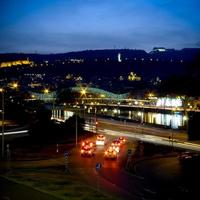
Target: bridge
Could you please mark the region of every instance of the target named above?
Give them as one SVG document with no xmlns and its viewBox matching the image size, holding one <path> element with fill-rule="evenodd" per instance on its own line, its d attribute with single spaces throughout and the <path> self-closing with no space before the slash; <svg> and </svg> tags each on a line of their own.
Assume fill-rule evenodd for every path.
<svg viewBox="0 0 200 200">
<path fill-rule="evenodd" d="M 129 94 L 130 93 L 118 94 L 117 94 L 110 92 L 107 91 L 102 89 L 91 87 L 71 87 L 71 91 L 74 92 L 82 94 L 81 95 L 81 96 L 85 97 L 89 94 L 92 94 L 100 98 L 107 99 L 121 99 L 128 98 Z"/>
</svg>

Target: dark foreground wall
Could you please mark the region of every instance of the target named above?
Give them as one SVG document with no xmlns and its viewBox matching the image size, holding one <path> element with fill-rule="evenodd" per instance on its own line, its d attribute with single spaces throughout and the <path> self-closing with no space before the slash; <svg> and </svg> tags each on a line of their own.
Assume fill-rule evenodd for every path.
<svg viewBox="0 0 200 200">
<path fill-rule="evenodd" d="M 189 140 L 200 140 L 200 112 L 188 112 L 188 136 Z"/>
</svg>

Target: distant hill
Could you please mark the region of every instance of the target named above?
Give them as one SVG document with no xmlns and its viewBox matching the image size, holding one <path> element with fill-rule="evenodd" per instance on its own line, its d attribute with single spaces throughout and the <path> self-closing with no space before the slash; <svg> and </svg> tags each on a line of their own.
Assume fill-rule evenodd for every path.
<svg viewBox="0 0 200 200">
<path fill-rule="evenodd" d="M 200 57 L 200 48 L 187 48 L 180 50 L 171 49 L 167 49 L 163 48 L 155 48 L 149 53 L 143 50 L 125 49 L 116 49 L 94 50 L 87 50 L 83 51 L 73 52 L 54 54 L 25 54 L 21 53 L 5 54 L 0 54 L 0 62 L 24 59 L 28 58 L 36 63 L 47 61 L 54 63 L 54 68 L 50 64 L 47 68 L 35 69 L 31 69 L 40 72 L 48 73 L 52 76 L 55 76 L 57 74 L 61 74 L 73 73 L 81 75 L 87 78 L 110 77 L 118 77 L 122 75 L 127 77 L 130 72 L 133 71 L 138 75 L 142 77 L 142 80 L 149 80 L 153 78 L 160 77 L 161 79 L 165 79 L 171 76 L 186 74 L 193 71 L 191 66 L 199 67 L 196 64 Z M 77 60 L 81 60 L 84 62 L 78 63 L 69 62 L 74 59 Z M 120 55 L 120 63 L 119 60 L 119 53 Z"/>
<path fill-rule="evenodd" d="M 64 53 L 52 54 L 32 54 L 18 53 L 0 54 L 0 62 L 13 60 L 20 59 L 24 59 L 28 58 L 34 61 L 51 60 L 51 61 L 55 60 L 74 59 L 83 59 L 88 61 L 92 61 L 95 59 L 105 59 L 109 58 L 113 60 L 117 60 L 117 56 L 119 52 L 121 55 L 122 53 L 123 57 L 131 58 L 136 56 L 137 57 L 147 57 L 148 55 L 144 50 L 140 50 L 120 49 L 108 49 L 106 50 L 89 50 L 73 52 Z"/>
<path fill-rule="evenodd" d="M 157 59 L 155 58 L 160 59 L 166 60 L 170 59 L 187 61 L 191 61 L 200 55 L 200 48 L 185 48 L 181 50 L 167 49 L 163 51 L 156 50 L 149 53 L 143 50 L 125 49 L 116 49 L 94 50 L 89 50 L 73 52 L 64 53 L 52 54 L 32 54 L 18 53 L 0 54 L 0 62 L 20 59 L 24 59 L 28 58 L 34 61 L 53 60 L 75 59 L 83 59 L 86 61 L 93 61 L 96 59 L 100 59 L 100 60 L 109 58 L 111 60 L 117 60 L 117 57 L 120 52 L 122 60 L 123 61 L 124 60 L 137 58 L 138 59 L 152 59 L 150 58 Z"/>
</svg>

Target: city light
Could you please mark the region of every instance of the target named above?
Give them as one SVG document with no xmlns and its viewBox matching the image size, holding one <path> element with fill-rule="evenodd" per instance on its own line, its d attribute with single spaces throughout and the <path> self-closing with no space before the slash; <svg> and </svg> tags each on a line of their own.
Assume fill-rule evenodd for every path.
<svg viewBox="0 0 200 200">
<path fill-rule="evenodd" d="M 188 117 L 187 116 L 183 116 L 183 120 L 186 121 L 188 120 Z"/>
<path fill-rule="evenodd" d="M 48 94 L 49 93 L 49 89 L 45 88 L 44 91 L 45 94 Z"/>
<path fill-rule="evenodd" d="M 138 116 L 142 116 L 142 113 L 140 112 L 137 113 Z"/>
<path fill-rule="evenodd" d="M 103 94 L 101 94 L 100 97 L 103 98 L 106 96 Z"/>
<path fill-rule="evenodd" d="M 11 88 L 13 89 L 17 89 L 19 86 L 17 82 L 15 82 L 11 84 Z"/>
<path fill-rule="evenodd" d="M 84 88 L 82 88 L 80 92 L 81 94 L 81 96 L 85 96 L 86 94 L 86 89 Z"/>
<path fill-rule="evenodd" d="M 165 107 L 181 107 L 182 105 L 182 100 L 179 98 L 159 98 L 156 103 L 157 108 L 158 107 L 162 107 L 160 106 Z"/>
</svg>

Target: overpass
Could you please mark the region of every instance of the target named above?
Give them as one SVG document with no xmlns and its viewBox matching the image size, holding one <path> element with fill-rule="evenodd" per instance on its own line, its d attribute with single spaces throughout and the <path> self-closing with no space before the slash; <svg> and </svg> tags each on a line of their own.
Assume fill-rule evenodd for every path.
<svg viewBox="0 0 200 200">
<path fill-rule="evenodd" d="M 100 98 L 104 99 L 108 98 L 109 99 L 121 99 L 128 98 L 129 94 L 129 93 L 120 94 L 116 94 L 102 89 L 91 87 L 71 87 L 71 91 L 73 92 L 80 93 L 82 97 L 87 97 L 88 94 L 92 94 Z"/>
</svg>

